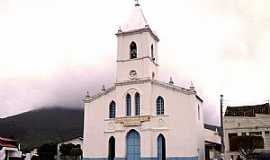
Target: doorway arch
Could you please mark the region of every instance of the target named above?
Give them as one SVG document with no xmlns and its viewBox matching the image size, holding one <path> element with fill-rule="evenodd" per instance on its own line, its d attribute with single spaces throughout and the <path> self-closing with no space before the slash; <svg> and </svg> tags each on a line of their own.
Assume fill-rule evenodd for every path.
<svg viewBox="0 0 270 160">
<path fill-rule="evenodd" d="M 109 145 L 108 148 L 109 146 L 108 150 L 109 148 L 108 153 L 108 160 L 114 160 L 115 158 L 115 139 L 112 135 L 112 137 L 110 137 L 109 141 Z"/>
<path fill-rule="evenodd" d="M 160 134 L 157 139 L 157 160 L 166 160 L 166 144 L 165 137 L 161 134 Z"/>
<path fill-rule="evenodd" d="M 127 133 L 126 140 L 126 159 L 129 160 L 140 160 L 140 136 L 138 132 L 133 129 L 131 130 Z"/>
</svg>

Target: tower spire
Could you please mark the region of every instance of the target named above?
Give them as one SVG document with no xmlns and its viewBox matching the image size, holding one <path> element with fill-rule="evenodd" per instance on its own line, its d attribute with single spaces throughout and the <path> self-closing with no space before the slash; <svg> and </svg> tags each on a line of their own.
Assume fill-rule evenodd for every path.
<svg viewBox="0 0 270 160">
<path fill-rule="evenodd" d="M 135 0 L 135 6 L 140 6 L 139 1 L 140 0 Z"/>
</svg>

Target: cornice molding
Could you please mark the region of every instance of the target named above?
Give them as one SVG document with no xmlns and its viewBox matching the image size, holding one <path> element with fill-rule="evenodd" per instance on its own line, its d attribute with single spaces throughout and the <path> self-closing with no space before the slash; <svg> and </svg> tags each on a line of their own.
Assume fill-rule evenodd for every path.
<svg viewBox="0 0 270 160">
<path fill-rule="evenodd" d="M 229 128 L 225 128 L 223 129 L 227 131 L 234 130 L 232 131 L 239 130 L 252 130 L 265 129 L 269 129 L 270 128 L 269 124 L 268 126 L 263 126 L 249 127 L 235 127 Z"/>
<path fill-rule="evenodd" d="M 149 78 L 145 78 L 147 79 L 137 79 L 124 81 L 120 82 L 116 82 L 115 85 L 118 86 L 130 85 L 135 84 L 140 84 L 144 83 L 151 82 L 151 79 Z"/>
<path fill-rule="evenodd" d="M 117 86 L 121 86 L 137 84 L 150 83 L 152 83 L 154 85 L 158 85 L 158 86 L 166 88 L 179 92 L 189 95 L 193 95 L 197 96 L 196 91 L 192 89 L 188 89 L 174 85 L 163 82 L 157 80 L 153 80 L 149 78 L 144 78 L 146 79 L 141 79 L 129 80 L 120 82 L 116 82 L 115 85 L 109 88 L 104 91 L 100 92 L 93 96 L 87 97 L 84 99 L 83 100 L 84 103 L 89 103 L 107 94 L 116 89 Z"/>
<path fill-rule="evenodd" d="M 131 59 L 119 60 L 115 61 L 118 62 L 124 62 L 135 61 L 145 59 L 149 59 L 154 65 L 158 66 L 160 65 L 155 62 L 155 60 L 154 62 L 150 56 L 145 56 L 143 57 Z"/>
<path fill-rule="evenodd" d="M 100 92 L 93 96 L 87 97 L 84 99 L 83 100 L 84 103 L 89 103 L 99 98 L 100 97 L 101 97 L 109 93 L 115 89 L 117 87 L 115 85 L 109 88 L 104 91 Z"/>
<path fill-rule="evenodd" d="M 92 99 L 90 98 L 92 97 L 87 97 L 82 100 L 84 103 L 90 103 Z"/>
<path fill-rule="evenodd" d="M 115 34 L 118 36 L 122 36 L 131 35 L 138 34 L 146 32 L 149 32 L 152 37 L 157 41 L 161 41 L 160 40 L 156 34 L 151 30 L 151 28 L 146 26 L 145 28 L 137 29 L 136 30 L 124 31 L 119 30 L 118 33 Z"/>
<path fill-rule="evenodd" d="M 196 95 L 196 91 L 192 89 L 188 89 L 181 87 L 171 84 L 166 83 L 161 81 L 153 80 L 152 79 L 152 84 L 160 86 L 166 88 L 171 89 L 175 91 L 176 91 L 189 95 Z"/>
</svg>

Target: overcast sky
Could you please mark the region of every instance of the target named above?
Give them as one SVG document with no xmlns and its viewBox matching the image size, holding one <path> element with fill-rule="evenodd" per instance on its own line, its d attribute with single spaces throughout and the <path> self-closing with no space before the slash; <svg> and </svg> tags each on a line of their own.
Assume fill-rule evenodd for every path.
<svg viewBox="0 0 270 160">
<path fill-rule="evenodd" d="M 119 26 L 125 22 L 134 4 L 133 0 L 6 0 L 0 0 L 0 118 L 23 112 L 43 106 L 54 105 L 82 106 L 81 100 L 87 89 L 93 94 L 100 90 L 102 85 L 110 86 L 115 82 L 116 61 L 116 39 L 115 34 Z M 225 99 L 225 105 L 264 103 L 270 98 L 270 74 L 269 70 L 270 50 L 270 0 L 264 0 L 141 0 L 140 2 L 151 28 L 157 32 L 161 40 L 159 44 L 159 53 L 161 80 L 168 82 L 171 75 L 176 84 L 188 88 L 192 80 L 200 96 L 204 99 L 205 116 L 206 122 L 216 123 L 218 119 L 219 95 L 224 93 Z"/>
</svg>

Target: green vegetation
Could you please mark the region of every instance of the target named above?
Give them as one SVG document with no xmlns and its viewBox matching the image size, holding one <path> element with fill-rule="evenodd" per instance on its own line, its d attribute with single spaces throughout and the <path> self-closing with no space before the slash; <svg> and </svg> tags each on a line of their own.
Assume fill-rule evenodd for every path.
<svg viewBox="0 0 270 160">
<path fill-rule="evenodd" d="M 234 136 L 233 138 L 232 136 L 230 143 L 230 147 L 232 151 L 239 151 L 241 156 L 245 158 L 247 160 L 252 160 L 256 159 L 255 156 L 255 150 L 258 149 L 263 149 L 264 147 L 264 141 L 262 136 Z"/>
<path fill-rule="evenodd" d="M 37 152 L 39 156 L 39 160 L 55 160 L 55 156 L 57 153 L 57 145 L 55 144 L 45 144 L 41 145 L 38 149 Z"/>
<path fill-rule="evenodd" d="M 0 120 L 0 137 L 13 137 L 17 140 L 22 144 L 22 151 L 28 151 L 47 143 L 56 143 L 60 142 L 77 137 L 82 136 L 83 132 L 83 124 L 84 114 L 82 109 L 69 109 L 58 107 L 52 107 L 48 108 L 45 108 L 24 113 L 14 116 L 5 118 Z"/>
<path fill-rule="evenodd" d="M 64 160 L 69 159 L 76 160 L 80 159 L 81 155 L 82 157 L 82 153 L 81 146 L 79 145 L 75 145 L 70 143 L 68 144 L 63 144 L 60 146 L 61 158 L 62 159 Z"/>
</svg>

